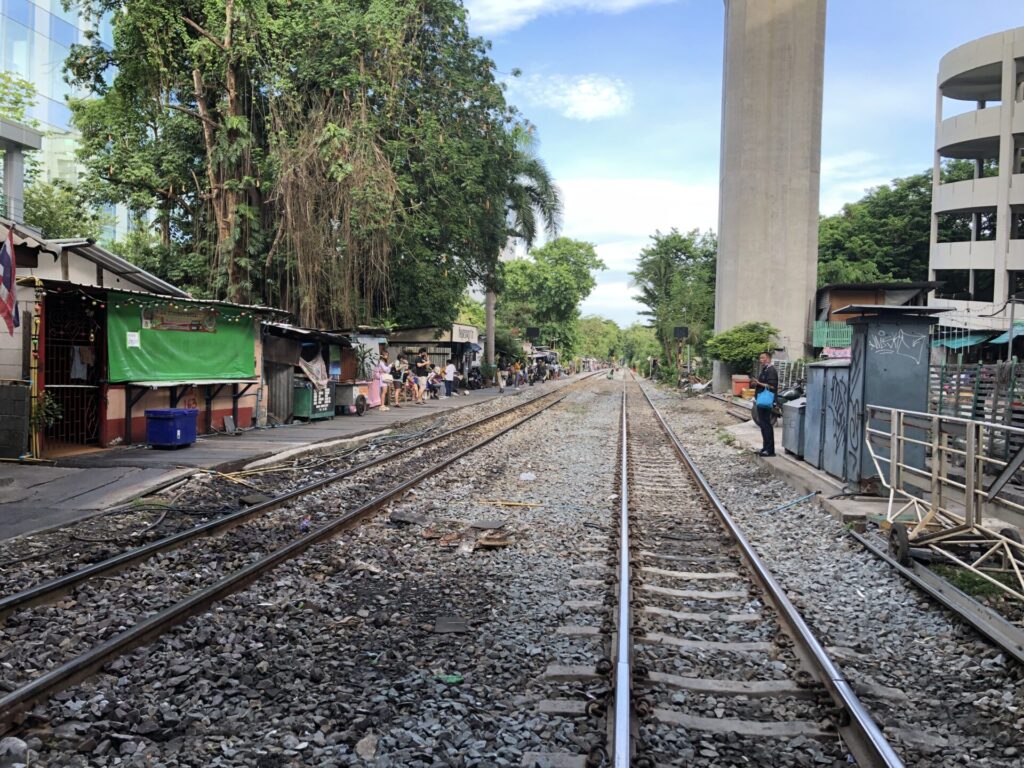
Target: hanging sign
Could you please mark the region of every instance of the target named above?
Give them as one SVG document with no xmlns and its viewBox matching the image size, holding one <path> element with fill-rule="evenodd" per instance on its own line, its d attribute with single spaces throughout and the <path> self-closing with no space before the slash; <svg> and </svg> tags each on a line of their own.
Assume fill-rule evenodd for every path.
<svg viewBox="0 0 1024 768">
<path fill-rule="evenodd" d="M 185 306 L 174 308 L 166 306 L 148 306 L 141 308 L 142 318 L 142 330 L 199 332 L 216 333 L 216 310 L 205 308 L 193 308 Z"/>
</svg>

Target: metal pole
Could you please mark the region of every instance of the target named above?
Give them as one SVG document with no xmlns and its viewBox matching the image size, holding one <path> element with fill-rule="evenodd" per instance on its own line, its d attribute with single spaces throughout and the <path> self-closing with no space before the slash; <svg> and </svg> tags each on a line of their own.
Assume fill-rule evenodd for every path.
<svg viewBox="0 0 1024 768">
<path fill-rule="evenodd" d="M 1014 318 L 1015 313 L 1016 295 L 1015 293 L 1010 295 L 1010 324 L 1008 333 L 1008 337 L 1006 358 L 1007 362 L 1011 356 L 1013 344 Z"/>
</svg>

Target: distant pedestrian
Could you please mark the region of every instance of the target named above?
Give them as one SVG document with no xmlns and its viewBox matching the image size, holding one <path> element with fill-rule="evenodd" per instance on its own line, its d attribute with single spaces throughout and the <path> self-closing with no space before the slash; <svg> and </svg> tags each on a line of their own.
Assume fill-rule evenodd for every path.
<svg viewBox="0 0 1024 768">
<path fill-rule="evenodd" d="M 450 398 L 452 395 L 456 372 L 456 367 L 454 359 L 449 359 L 444 369 L 444 378 L 445 396 Z"/>
<path fill-rule="evenodd" d="M 778 390 L 778 373 L 773 364 L 770 350 L 760 354 L 759 359 L 761 368 L 755 383 L 755 406 L 757 410 L 757 421 L 761 430 L 763 446 L 759 454 L 764 457 L 775 457 L 774 428 L 771 422 L 772 406 L 764 407 L 756 404 L 756 399 L 759 394 L 766 391 L 771 392 L 773 402 Z"/>
<path fill-rule="evenodd" d="M 375 377 L 380 381 L 380 396 L 381 402 L 380 411 L 389 411 L 388 402 L 389 394 L 393 380 L 389 363 L 389 357 L 387 352 L 382 352 L 375 368 Z"/>
<path fill-rule="evenodd" d="M 421 347 L 414 362 L 414 373 L 416 377 L 416 383 L 418 391 L 417 403 L 423 404 L 424 396 L 427 389 L 428 379 L 432 366 L 425 347 Z"/>
</svg>

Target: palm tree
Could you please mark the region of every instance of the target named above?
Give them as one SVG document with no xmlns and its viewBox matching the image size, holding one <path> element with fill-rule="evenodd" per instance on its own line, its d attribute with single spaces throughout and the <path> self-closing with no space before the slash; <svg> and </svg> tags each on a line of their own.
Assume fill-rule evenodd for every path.
<svg viewBox="0 0 1024 768">
<path fill-rule="evenodd" d="M 545 164 L 535 153 L 535 140 L 532 130 L 520 127 L 514 129 L 515 149 L 510 183 L 506 193 L 506 217 L 509 226 L 508 237 L 503 252 L 510 251 L 516 239 L 522 241 L 528 249 L 533 245 L 539 233 L 539 224 L 549 237 L 555 237 L 560 229 L 562 212 L 561 194 Z M 492 366 L 495 361 L 495 312 L 496 298 L 493 276 L 485 284 L 486 335 L 487 361 Z"/>
</svg>

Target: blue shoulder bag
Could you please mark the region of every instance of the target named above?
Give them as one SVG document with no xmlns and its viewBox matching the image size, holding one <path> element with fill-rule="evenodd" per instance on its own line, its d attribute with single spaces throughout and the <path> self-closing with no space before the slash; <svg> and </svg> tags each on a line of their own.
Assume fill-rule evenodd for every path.
<svg viewBox="0 0 1024 768">
<path fill-rule="evenodd" d="M 769 408 L 773 407 L 775 399 L 775 394 L 769 389 L 765 388 L 755 396 L 755 400 L 756 406 L 760 408 Z"/>
</svg>

